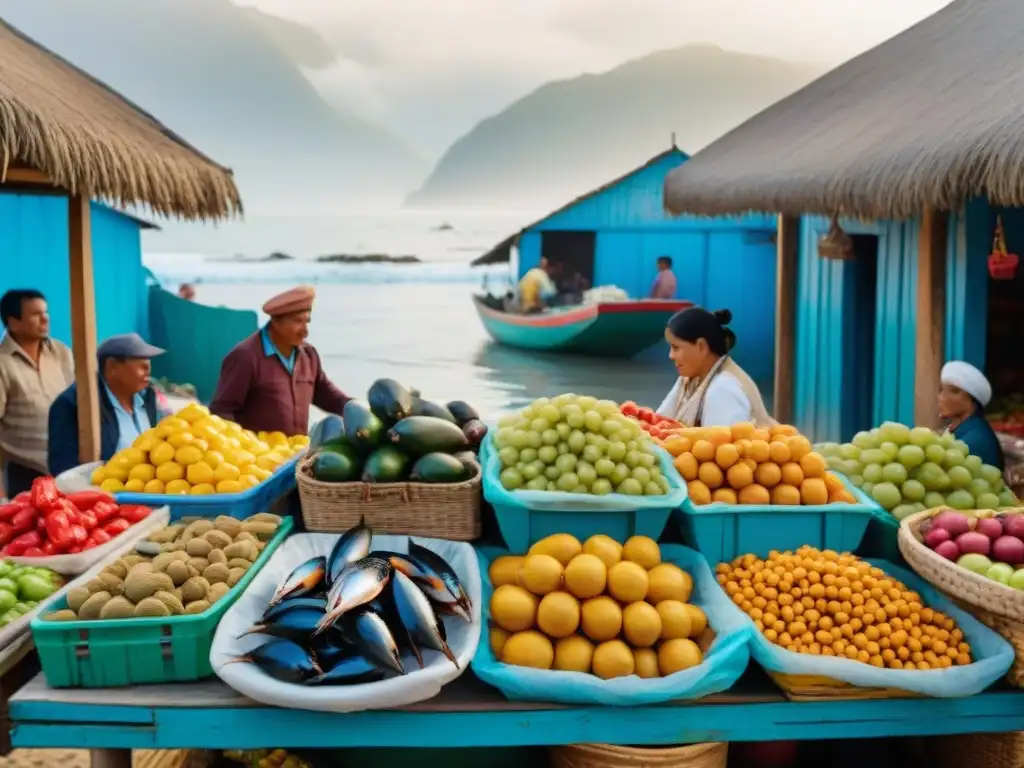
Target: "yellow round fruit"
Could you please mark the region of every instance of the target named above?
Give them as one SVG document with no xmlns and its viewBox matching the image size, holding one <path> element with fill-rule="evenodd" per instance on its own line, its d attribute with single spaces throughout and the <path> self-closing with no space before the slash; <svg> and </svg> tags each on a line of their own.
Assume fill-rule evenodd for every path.
<svg viewBox="0 0 1024 768">
<path fill-rule="evenodd" d="M 166 439 L 167 443 L 177 450 L 178 449 L 186 445 L 190 445 L 195 442 L 195 438 L 190 432 L 183 431 L 170 434 Z"/>
<path fill-rule="evenodd" d="M 147 430 L 133 441 L 132 446 L 144 452 L 148 453 L 156 445 L 160 442 L 160 438 L 154 433 L 154 430 Z"/>
<path fill-rule="evenodd" d="M 708 625 L 707 618 L 702 609 L 695 605 L 689 603 L 684 606 L 690 618 L 691 626 L 691 633 L 690 637 L 697 637 L 705 631 Z"/>
<path fill-rule="evenodd" d="M 176 480 L 181 480 L 184 476 L 185 472 L 182 466 L 174 462 L 170 462 L 159 465 L 156 469 L 156 478 L 160 480 L 166 484 Z"/>
<path fill-rule="evenodd" d="M 646 599 L 649 584 L 648 573 L 638 562 L 624 560 L 609 569 L 608 573 L 607 588 L 611 596 L 623 603 L 631 603 Z"/>
<path fill-rule="evenodd" d="M 661 553 L 657 542 L 647 536 L 633 536 L 628 539 L 623 546 L 622 559 L 637 563 L 645 569 L 650 570 L 661 562 Z"/>
<path fill-rule="evenodd" d="M 565 592 L 551 592 L 543 597 L 538 607 L 536 620 L 538 628 L 550 637 L 557 639 L 566 637 L 575 633 L 579 626 L 581 609 L 577 600 L 571 595 Z"/>
<path fill-rule="evenodd" d="M 175 455 L 175 462 L 184 466 L 195 464 L 201 461 L 203 456 L 203 452 L 197 445 L 184 445 L 177 449 Z"/>
<path fill-rule="evenodd" d="M 589 673 L 591 669 L 594 647 L 590 641 L 579 635 L 573 635 L 559 640 L 555 645 L 553 669 L 565 671 L 572 671 L 584 673 Z"/>
<path fill-rule="evenodd" d="M 584 553 L 574 557 L 565 568 L 564 575 L 565 588 L 574 596 L 581 599 L 587 599 L 602 594 L 607 582 L 607 571 L 605 563 L 597 555 Z"/>
<path fill-rule="evenodd" d="M 550 669 L 554 660 L 554 651 L 550 640 L 541 633 L 533 630 L 528 630 L 511 635 L 506 641 L 502 650 L 502 661 L 507 664 L 542 669 Z"/>
<path fill-rule="evenodd" d="M 257 466 L 269 471 L 273 471 L 276 467 L 282 463 L 284 459 L 277 453 L 272 451 L 257 457 L 256 462 Z"/>
<path fill-rule="evenodd" d="M 200 483 L 192 486 L 190 490 L 190 495 L 213 495 L 216 491 L 213 485 L 206 483 Z"/>
<path fill-rule="evenodd" d="M 519 571 L 525 559 L 524 557 L 508 555 L 496 558 L 490 565 L 488 571 L 488 576 L 494 588 L 507 584 L 517 584 Z"/>
<path fill-rule="evenodd" d="M 536 597 L 525 589 L 516 585 L 504 585 L 495 589 L 490 602 L 490 611 L 493 621 L 500 627 L 510 632 L 519 632 L 532 628 L 535 623 L 538 602 Z"/>
<path fill-rule="evenodd" d="M 584 633 L 593 641 L 600 642 L 611 639 L 617 636 L 621 630 L 622 624 L 622 611 L 618 603 L 613 599 L 607 596 L 599 596 L 585 601 L 581 607 L 581 626 Z"/>
<path fill-rule="evenodd" d="M 149 459 L 150 463 L 157 467 L 174 460 L 175 452 L 175 448 L 168 443 L 161 441 L 156 444 L 149 452 Z"/>
<path fill-rule="evenodd" d="M 188 465 L 186 471 L 186 478 L 192 485 L 206 484 L 213 485 L 214 481 L 214 469 L 202 461 Z"/>
<path fill-rule="evenodd" d="M 546 554 L 552 556 L 564 566 L 568 564 L 574 557 L 582 552 L 582 544 L 574 536 L 567 534 L 557 534 L 547 537 L 533 544 L 528 551 L 528 555 L 539 554 Z"/>
<path fill-rule="evenodd" d="M 308 446 L 310 441 L 308 435 L 294 435 L 289 438 L 289 443 L 294 447 L 302 448 Z"/>
<path fill-rule="evenodd" d="M 489 640 L 492 651 L 497 659 L 501 661 L 503 647 L 511 634 L 505 630 L 499 627 L 491 627 L 489 631 Z"/>
<path fill-rule="evenodd" d="M 627 605 L 623 611 L 623 633 L 628 643 L 634 647 L 650 647 L 659 639 L 662 629 L 662 624 L 660 616 L 656 608 L 648 603 L 640 601 Z"/>
<path fill-rule="evenodd" d="M 237 480 L 241 473 L 238 467 L 233 464 L 224 461 L 214 466 L 214 481 L 219 482 L 225 480 Z"/>
<path fill-rule="evenodd" d="M 526 557 L 519 572 L 519 583 L 531 592 L 537 595 L 545 595 L 559 588 L 563 574 L 563 568 L 560 562 L 550 555 L 544 554 L 534 554 Z"/>
<path fill-rule="evenodd" d="M 90 483 L 95 486 L 101 485 L 106 478 L 105 468 L 101 466 L 92 471 L 90 478 Z"/>
<path fill-rule="evenodd" d="M 676 600 L 686 603 L 690 598 L 693 587 L 693 581 L 690 575 L 674 564 L 668 563 L 663 563 L 651 569 L 648 574 L 649 586 L 646 598 L 649 602 L 656 605 L 664 600 Z"/>
<path fill-rule="evenodd" d="M 128 447 L 117 453 L 113 459 L 121 466 L 129 470 L 133 467 L 146 461 L 146 456 L 144 452 L 136 447 Z"/>
<path fill-rule="evenodd" d="M 250 452 L 242 449 L 238 449 L 232 452 L 233 458 L 234 460 L 229 459 L 227 452 L 224 457 L 240 468 L 250 465 L 255 464 L 257 458 Z"/>
<path fill-rule="evenodd" d="M 685 604 L 676 600 L 667 600 L 657 603 L 656 608 L 661 620 L 661 639 L 666 640 L 680 638 L 688 638 L 695 634 L 693 630 L 693 622 Z"/>
<path fill-rule="evenodd" d="M 594 652 L 592 660 L 592 670 L 593 674 L 603 679 L 610 679 L 632 675 L 635 670 L 635 664 L 633 654 L 629 647 L 621 640 L 609 640 L 598 645 Z"/>
<path fill-rule="evenodd" d="M 642 679 L 650 679 L 659 677 L 660 673 L 658 665 L 658 659 L 656 651 L 651 648 L 634 648 L 633 651 L 635 674 Z"/>
<path fill-rule="evenodd" d="M 171 495 L 188 495 L 191 490 L 191 486 L 186 480 L 178 478 L 165 483 L 165 493 Z"/>
<path fill-rule="evenodd" d="M 156 468 L 150 464 L 138 464 L 129 470 L 129 480 L 141 480 L 144 484 L 155 478 L 156 474 Z"/>
<path fill-rule="evenodd" d="M 160 479 L 153 479 L 146 483 L 143 491 L 148 494 L 163 494 L 165 491 L 165 484 Z"/>
<path fill-rule="evenodd" d="M 223 454 L 216 450 L 212 449 L 207 451 L 203 456 L 203 460 L 211 467 L 215 469 L 221 465 L 224 461 L 224 457 Z"/>
<path fill-rule="evenodd" d="M 124 483 L 128 478 L 128 468 L 114 463 L 108 463 L 104 468 L 105 478 L 118 480 Z"/>
<path fill-rule="evenodd" d="M 124 483 L 120 480 L 108 477 L 100 484 L 100 488 L 105 491 L 112 493 L 123 491 L 125 487 Z"/>
<path fill-rule="evenodd" d="M 621 560 L 623 547 L 621 544 L 610 537 L 605 535 L 596 535 L 589 538 L 583 545 L 583 553 L 596 556 L 601 559 L 604 564 L 608 568 Z"/>
<path fill-rule="evenodd" d="M 210 411 L 206 406 L 198 403 L 191 403 L 177 412 L 176 416 L 190 424 L 193 424 L 205 418 L 209 417 Z"/>
<path fill-rule="evenodd" d="M 128 492 L 139 493 L 144 492 L 145 484 L 141 479 L 131 479 L 131 478 L 124 483 L 124 490 Z"/>
<path fill-rule="evenodd" d="M 246 488 L 239 480 L 224 480 L 216 483 L 216 493 L 221 494 L 230 494 L 243 492 Z"/>
<path fill-rule="evenodd" d="M 699 647 L 690 639 L 671 639 L 662 643 L 658 650 L 658 656 L 659 670 L 664 677 L 683 670 L 698 666 L 703 661 L 703 655 Z"/>
<path fill-rule="evenodd" d="M 243 474 L 249 474 L 255 477 L 260 481 L 264 481 L 271 477 L 272 473 L 264 469 L 254 465 L 250 465 L 243 470 Z"/>
<path fill-rule="evenodd" d="M 259 478 L 249 474 L 241 475 L 240 476 L 237 481 L 246 489 L 259 485 L 261 481 Z M 231 482 L 229 481 L 221 481 L 224 482 Z"/>
</svg>

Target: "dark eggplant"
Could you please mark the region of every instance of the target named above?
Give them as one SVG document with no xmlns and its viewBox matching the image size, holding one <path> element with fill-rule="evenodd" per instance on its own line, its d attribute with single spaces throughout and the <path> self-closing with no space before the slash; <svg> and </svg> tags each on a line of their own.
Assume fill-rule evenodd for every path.
<svg viewBox="0 0 1024 768">
<path fill-rule="evenodd" d="M 443 405 L 419 398 L 414 397 L 411 415 L 430 416 L 441 418 L 454 424 L 457 424 L 457 420 L 447 407 Z"/>
<path fill-rule="evenodd" d="M 412 414 L 413 396 L 409 390 L 394 380 L 387 378 L 375 380 L 368 391 L 368 399 L 369 405 L 375 415 L 383 422 L 389 426 Z"/>
<path fill-rule="evenodd" d="M 372 540 L 372 530 L 365 523 L 365 518 L 361 517 L 359 524 L 342 534 L 335 544 L 326 560 L 325 584 L 329 588 L 333 585 L 337 577 L 345 566 L 367 556 Z"/>
<path fill-rule="evenodd" d="M 451 453 L 465 449 L 469 444 L 468 439 L 458 426 L 443 419 L 429 416 L 410 416 L 395 424 L 388 432 L 388 437 L 401 450 L 411 456 L 418 457 L 432 452 Z"/>
<path fill-rule="evenodd" d="M 473 419 L 463 424 L 462 427 L 463 432 L 470 444 L 475 447 L 479 446 L 486 435 L 488 431 L 487 426 L 481 421 L 477 419 Z"/>
<path fill-rule="evenodd" d="M 457 424 L 461 427 L 466 423 L 473 420 L 479 420 L 480 416 L 472 406 L 463 401 L 452 401 L 446 404 L 446 408 L 454 417 Z"/>
<path fill-rule="evenodd" d="M 283 639 L 276 639 L 257 647 L 242 656 L 230 659 L 226 663 L 248 662 L 256 664 L 263 672 L 280 681 L 290 683 L 301 683 L 312 677 L 323 674 L 323 670 L 306 649 L 291 641 Z"/>
<path fill-rule="evenodd" d="M 358 450 L 364 454 L 370 452 L 384 441 L 385 431 L 384 423 L 377 417 L 366 402 L 354 398 L 346 403 L 343 410 L 343 416 L 346 440 Z"/>
</svg>

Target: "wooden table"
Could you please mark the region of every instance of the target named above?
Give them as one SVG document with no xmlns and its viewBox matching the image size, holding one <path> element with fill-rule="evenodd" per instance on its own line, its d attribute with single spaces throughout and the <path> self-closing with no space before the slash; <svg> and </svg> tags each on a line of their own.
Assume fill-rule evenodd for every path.
<svg viewBox="0 0 1024 768">
<path fill-rule="evenodd" d="M 435 699 L 402 709 L 341 714 L 270 708 L 241 696 L 218 681 L 118 689 L 50 689 L 39 675 L 10 699 L 14 747 L 60 747 L 124 751 L 98 753 L 105 765 L 123 765 L 129 749 L 211 749 L 389 747 L 460 747 L 550 745 L 595 742 L 626 744 L 672 744 L 707 741 L 795 740 L 1024 731 L 1024 693 L 1002 689 L 965 699 L 918 699 L 797 703 L 786 700 L 760 672 L 753 672 L 730 691 L 697 702 L 628 708 L 562 706 L 543 703 L 508 702 L 469 673 L 450 685 Z"/>
</svg>

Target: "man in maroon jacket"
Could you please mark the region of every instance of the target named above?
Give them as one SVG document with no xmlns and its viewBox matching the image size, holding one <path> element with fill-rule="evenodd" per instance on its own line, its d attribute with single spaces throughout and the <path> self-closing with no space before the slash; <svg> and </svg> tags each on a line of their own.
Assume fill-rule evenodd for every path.
<svg viewBox="0 0 1024 768">
<path fill-rule="evenodd" d="M 280 431 L 289 436 L 307 433 L 310 406 L 315 405 L 322 410 L 340 415 L 349 397 L 326 377 L 317 350 L 305 343 L 315 296 L 314 287 L 300 286 L 272 298 L 264 304 L 263 311 L 271 317 L 269 323 L 253 335 L 239 343 L 224 359 L 217 388 L 210 406 L 212 412 L 253 431 Z"/>
</svg>

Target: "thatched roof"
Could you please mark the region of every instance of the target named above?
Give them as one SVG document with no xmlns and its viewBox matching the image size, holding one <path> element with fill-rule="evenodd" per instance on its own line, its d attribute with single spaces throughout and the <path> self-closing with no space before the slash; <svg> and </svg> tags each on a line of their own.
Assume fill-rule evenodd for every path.
<svg viewBox="0 0 1024 768">
<path fill-rule="evenodd" d="M 123 205 L 146 205 L 158 214 L 189 219 L 218 219 L 241 211 L 241 202 L 230 171 L 213 162 L 165 126 L 112 89 L 0 20 L 0 149 L 4 171 L 11 166 L 28 166 L 44 173 L 60 187 L 74 193 Z"/>
<path fill-rule="evenodd" d="M 841 66 L 765 110 L 702 150 L 666 178 L 665 203 L 671 212 L 716 215 L 746 211 L 831 214 L 836 212 L 868 218 L 907 219 L 927 207 L 953 210 L 967 198 L 985 194 L 995 205 L 1024 206 L 1024 17 L 1023 0 L 959 0 L 888 41 Z"/>
<path fill-rule="evenodd" d="M 480 266 L 499 263 L 509 262 L 512 247 L 516 245 L 521 234 L 543 223 L 554 216 L 568 210 L 581 202 L 592 198 L 613 187 L 628 178 L 654 165 L 671 156 L 678 156 L 681 162 L 687 160 L 688 155 L 674 145 L 667 150 L 662 152 L 640 165 L 598 187 L 578 196 L 562 206 L 550 212 L 541 218 L 525 226 L 514 234 L 509 236 L 480 257 L 471 262 L 471 266 Z"/>
</svg>

